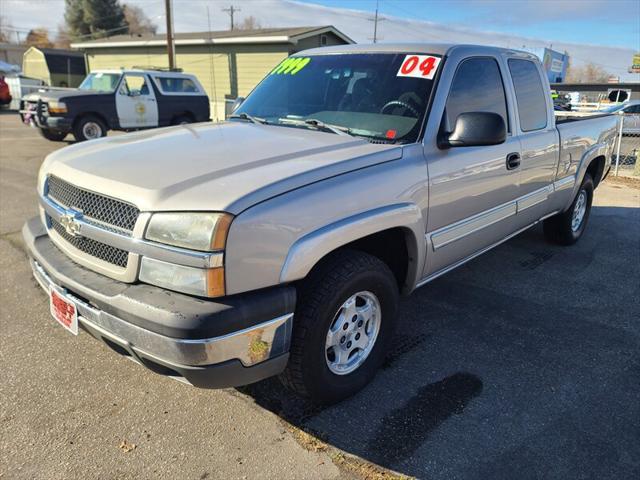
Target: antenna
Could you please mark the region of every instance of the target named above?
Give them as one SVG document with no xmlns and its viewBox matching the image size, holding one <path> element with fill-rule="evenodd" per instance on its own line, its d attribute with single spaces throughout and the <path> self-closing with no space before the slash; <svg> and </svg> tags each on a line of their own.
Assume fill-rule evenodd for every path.
<svg viewBox="0 0 640 480">
<path fill-rule="evenodd" d="M 374 22 L 374 29 L 373 38 L 369 38 L 373 40 L 373 43 L 377 43 L 378 38 L 377 31 L 378 22 L 384 21 L 386 19 L 384 18 L 380 18 L 378 14 L 379 6 L 379 0 L 376 0 L 376 5 L 375 14 L 374 18 L 370 18 L 367 20 Z"/>
</svg>

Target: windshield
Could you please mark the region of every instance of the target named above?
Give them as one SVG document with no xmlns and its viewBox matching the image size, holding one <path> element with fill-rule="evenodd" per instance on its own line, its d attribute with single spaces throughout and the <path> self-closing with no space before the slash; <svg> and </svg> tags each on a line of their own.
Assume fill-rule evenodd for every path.
<svg viewBox="0 0 640 480">
<path fill-rule="evenodd" d="M 91 73 L 83 80 L 78 89 L 85 90 L 89 90 L 109 93 L 115 91 L 121 77 L 121 74 L 115 73 L 104 73 L 99 72 L 95 73 Z"/>
<path fill-rule="evenodd" d="M 440 58 L 426 55 L 400 54 L 377 54 L 330 54 L 288 58 L 275 68 L 254 90 L 234 113 L 241 118 L 257 120 L 265 123 L 335 132 L 342 131 L 348 134 L 391 143 L 414 143 L 418 138 Z"/>
</svg>

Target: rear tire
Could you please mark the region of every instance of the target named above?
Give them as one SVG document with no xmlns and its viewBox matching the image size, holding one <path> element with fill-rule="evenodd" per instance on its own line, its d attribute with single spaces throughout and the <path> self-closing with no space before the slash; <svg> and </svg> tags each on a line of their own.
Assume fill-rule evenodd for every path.
<svg viewBox="0 0 640 480">
<path fill-rule="evenodd" d="M 62 132 L 40 128 L 38 129 L 42 137 L 48 140 L 53 141 L 62 141 L 67 136 L 67 132 Z"/>
<path fill-rule="evenodd" d="M 78 142 L 100 138 L 106 136 L 107 132 L 107 127 L 101 119 L 93 115 L 87 115 L 78 119 L 75 123 L 73 131 L 75 137 Z"/>
<path fill-rule="evenodd" d="M 298 302 L 294 318 L 293 335 L 287 368 L 280 377 L 283 384 L 297 393 L 311 399 L 314 403 L 329 404 L 336 403 L 356 393 L 371 381 L 384 359 L 394 330 L 398 296 L 398 288 L 395 277 L 387 265 L 376 257 L 356 250 L 345 250 L 337 253 L 310 274 L 298 290 Z"/>
<path fill-rule="evenodd" d="M 593 198 L 594 186 L 591 176 L 587 173 L 584 178 L 580 187 L 570 207 L 564 212 L 558 214 L 544 221 L 543 226 L 544 233 L 547 240 L 553 243 L 566 246 L 575 244 L 580 239 L 584 232 L 589 218 Z"/>
</svg>

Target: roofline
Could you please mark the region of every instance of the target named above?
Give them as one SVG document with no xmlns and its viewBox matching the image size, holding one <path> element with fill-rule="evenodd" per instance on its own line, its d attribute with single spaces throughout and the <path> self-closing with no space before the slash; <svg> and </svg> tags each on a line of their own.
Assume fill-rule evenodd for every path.
<svg viewBox="0 0 640 480">
<path fill-rule="evenodd" d="M 317 29 L 295 35 L 247 36 L 242 36 L 222 38 L 210 38 L 178 39 L 174 40 L 174 45 L 201 45 L 216 44 L 220 45 L 231 44 L 252 44 L 256 43 L 261 44 L 287 43 L 296 44 L 301 40 L 312 36 L 329 32 L 334 34 L 346 42 L 352 44 L 356 42 L 346 35 L 332 27 L 318 27 Z M 70 47 L 83 49 L 96 48 L 131 47 L 160 46 L 166 46 L 166 39 L 158 40 L 138 40 L 124 41 L 72 43 Z"/>
<path fill-rule="evenodd" d="M 56 55 L 73 57 L 77 57 L 79 58 L 84 56 L 84 52 L 70 50 L 68 49 L 43 48 L 33 45 L 28 46 L 23 55 L 33 50 L 41 53 L 46 56 L 47 55 Z M 47 53 L 47 51 L 55 51 L 51 52 Z"/>
</svg>

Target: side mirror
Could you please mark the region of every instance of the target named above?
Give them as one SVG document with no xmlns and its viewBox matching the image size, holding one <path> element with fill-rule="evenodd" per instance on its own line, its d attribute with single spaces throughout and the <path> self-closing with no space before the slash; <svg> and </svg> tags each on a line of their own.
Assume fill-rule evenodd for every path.
<svg viewBox="0 0 640 480">
<path fill-rule="evenodd" d="M 505 142 L 507 134 L 507 130 L 505 122 L 502 116 L 496 113 L 490 112 L 466 112 L 459 115 L 456 120 L 453 132 L 444 134 L 441 143 L 443 147 L 461 147 L 478 146 L 497 145 Z"/>
<path fill-rule="evenodd" d="M 244 101 L 245 99 L 245 97 L 237 97 L 234 101 L 231 108 L 231 113 L 232 113 L 239 108 Z"/>
</svg>

